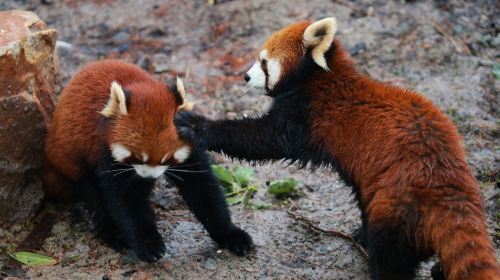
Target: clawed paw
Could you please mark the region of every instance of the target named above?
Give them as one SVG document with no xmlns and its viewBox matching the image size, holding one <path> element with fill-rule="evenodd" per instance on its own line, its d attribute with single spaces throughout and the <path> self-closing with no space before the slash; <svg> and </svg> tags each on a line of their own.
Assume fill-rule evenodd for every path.
<svg viewBox="0 0 500 280">
<path fill-rule="evenodd" d="M 187 139 L 191 141 L 197 145 L 201 145 L 203 143 L 198 143 L 201 136 L 203 124 L 207 120 L 203 117 L 189 112 L 180 112 L 176 114 L 174 121 L 178 132 L 182 137 Z"/>
<path fill-rule="evenodd" d="M 98 235 L 114 250 L 118 252 L 122 251 L 125 249 L 127 249 L 127 243 L 125 239 L 123 237 L 119 236 L 114 236 L 110 234 L 106 233 L 99 233 Z"/>
<path fill-rule="evenodd" d="M 221 247 L 229 249 L 233 253 L 239 256 L 244 256 L 253 249 L 254 245 L 251 236 L 243 230 L 239 228 L 235 227 L 235 228 L 231 229 L 228 233 L 224 239 L 220 244 Z"/>
<path fill-rule="evenodd" d="M 158 261 L 165 254 L 166 248 L 162 239 L 160 235 L 158 234 L 153 237 L 148 238 L 140 241 L 138 245 L 134 246 L 134 250 L 138 258 L 143 261 L 150 263 Z"/>
<path fill-rule="evenodd" d="M 108 223 L 93 223 L 97 230 L 97 235 L 109 246 L 114 250 L 118 252 L 122 251 L 128 247 L 127 242 L 124 236 L 120 234 L 116 227 L 112 223 L 108 221 Z"/>
</svg>

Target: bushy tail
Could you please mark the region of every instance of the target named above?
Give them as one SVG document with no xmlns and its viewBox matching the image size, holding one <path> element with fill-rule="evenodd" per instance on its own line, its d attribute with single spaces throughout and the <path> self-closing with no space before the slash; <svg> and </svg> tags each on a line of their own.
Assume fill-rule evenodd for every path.
<svg viewBox="0 0 500 280">
<path fill-rule="evenodd" d="M 466 199 L 448 202 L 441 201 L 439 209 L 435 209 L 433 216 L 430 220 L 429 229 L 431 233 L 431 238 L 434 249 L 440 259 L 445 278 L 449 280 L 500 280 L 500 268 L 496 258 L 494 249 L 486 228 L 483 209 L 481 203 L 473 203 Z"/>
</svg>

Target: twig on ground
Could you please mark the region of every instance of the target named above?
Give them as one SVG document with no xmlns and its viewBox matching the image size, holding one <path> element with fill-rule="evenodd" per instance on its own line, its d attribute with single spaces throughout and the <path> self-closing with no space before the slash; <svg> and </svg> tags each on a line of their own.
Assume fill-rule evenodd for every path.
<svg viewBox="0 0 500 280">
<path fill-rule="evenodd" d="M 387 83 L 393 85 L 393 84 L 404 83 L 406 82 L 406 79 L 404 78 L 396 78 L 392 79 L 385 80 L 382 82 Z"/>
<path fill-rule="evenodd" d="M 463 46 L 464 48 L 464 49 L 468 55 L 472 55 L 472 52 L 471 52 L 469 47 L 468 46 L 467 38 L 465 36 L 461 36 L 460 38 Z"/>
<path fill-rule="evenodd" d="M 310 228 L 320 232 L 334 235 L 347 240 L 351 242 L 362 254 L 365 258 L 368 258 L 368 255 L 366 251 L 361 244 L 360 244 L 351 236 L 342 232 L 336 230 L 330 229 L 324 229 L 318 226 L 311 220 L 303 216 L 297 215 L 299 214 L 294 213 L 294 209 L 297 209 L 296 205 L 290 200 L 289 199 L 290 205 L 290 206 L 287 210 L 287 214 L 293 218 L 295 220 L 305 222 Z"/>
<path fill-rule="evenodd" d="M 331 1 L 340 5 L 346 6 L 354 10 L 356 7 L 355 5 L 347 1 L 343 0 L 333 0 Z"/>
<path fill-rule="evenodd" d="M 471 53 L 469 49 L 466 44 L 462 41 L 458 41 L 452 36 L 447 33 L 444 29 L 444 28 L 439 25 L 436 21 L 433 20 L 431 21 L 433 26 L 438 32 L 439 33 L 449 40 L 455 48 L 455 50 L 459 53 L 464 53 L 470 55 Z"/>
</svg>

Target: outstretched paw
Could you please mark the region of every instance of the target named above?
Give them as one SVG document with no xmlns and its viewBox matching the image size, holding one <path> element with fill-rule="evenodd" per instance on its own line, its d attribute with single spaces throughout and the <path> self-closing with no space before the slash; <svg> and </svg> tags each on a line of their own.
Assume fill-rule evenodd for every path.
<svg viewBox="0 0 500 280">
<path fill-rule="evenodd" d="M 244 256 L 253 249 L 254 245 L 251 236 L 243 230 L 237 227 L 230 230 L 224 239 L 220 244 L 221 247 L 229 249 L 233 253 L 239 256 Z"/>
<path fill-rule="evenodd" d="M 181 137 L 185 138 L 189 140 L 198 146 L 202 145 L 204 143 L 200 143 L 200 139 L 203 138 L 201 134 L 202 134 L 203 127 L 206 120 L 203 116 L 198 115 L 188 112 L 178 112 L 175 117 L 174 122 L 176 126 L 177 130 Z"/>
<path fill-rule="evenodd" d="M 143 261 L 151 263 L 157 261 L 162 258 L 166 250 L 163 240 L 160 234 L 156 233 L 144 238 L 143 240 L 140 240 L 138 245 L 134 246 L 134 250 L 138 258 Z"/>
</svg>

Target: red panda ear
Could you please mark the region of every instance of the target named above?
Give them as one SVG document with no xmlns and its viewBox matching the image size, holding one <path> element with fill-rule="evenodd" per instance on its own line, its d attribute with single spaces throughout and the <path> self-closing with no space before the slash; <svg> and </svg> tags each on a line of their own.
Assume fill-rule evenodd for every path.
<svg viewBox="0 0 500 280">
<path fill-rule="evenodd" d="M 126 95 L 124 91 L 120 85 L 116 81 L 112 81 L 110 89 L 110 96 L 108 101 L 104 109 L 100 113 L 105 117 L 109 118 L 118 114 L 123 115 L 127 115 L 127 100 Z"/>
<path fill-rule="evenodd" d="M 186 111 L 191 111 L 194 105 L 192 102 L 188 102 L 185 97 L 185 90 L 184 85 L 182 81 L 178 76 L 176 80 L 176 85 L 174 91 L 175 96 L 176 94 L 176 98 L 178 106 L 177 111 L 183 110 Z"/>
<path fill-rule="evenodd" d="M 303 39 L 305 46 L 311 48 L 312 50 L 311 54 L 313 59 L 319 66 L 328 71 L 329 69 L 324 55 L 327 52 L 331 45 L 335 34 L 337 30 L 337 23 L 335 17 L 329 17 L 315 22 L 308 26 L 304 32 Z"/>
</svg>

